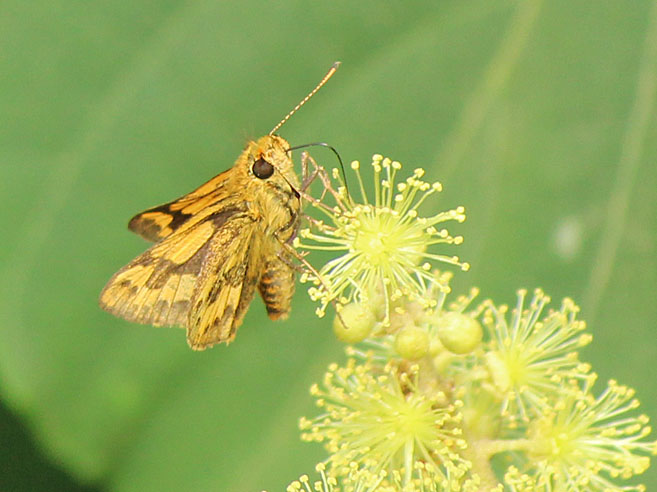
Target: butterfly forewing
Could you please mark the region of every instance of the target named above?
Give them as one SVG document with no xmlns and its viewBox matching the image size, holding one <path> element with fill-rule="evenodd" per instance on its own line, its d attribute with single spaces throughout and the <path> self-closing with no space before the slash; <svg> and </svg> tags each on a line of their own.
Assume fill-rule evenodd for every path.
<svg viewBox="0 0 657 492">
<path fill-rule="evenodd" d="M 212 206 L 220 206 L 220 202 L 230 194 L 230 188 L 226 186 L 231 170 L 227 170 L 213 178 L 193 191 L 169 203 L 148 209 L 132 218 L 129 223 L 128 228 L 145 239 L 153 242 L 163 239 L 179 228 L 205 208 Z"/>
</svg>

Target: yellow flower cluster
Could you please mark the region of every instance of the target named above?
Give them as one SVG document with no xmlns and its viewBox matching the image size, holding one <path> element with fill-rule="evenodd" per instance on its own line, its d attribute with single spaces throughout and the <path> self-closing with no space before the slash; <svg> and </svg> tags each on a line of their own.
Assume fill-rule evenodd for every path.
<svg viewBox="0 0 657 492">
<path fill-rule="evenodd" d="M 593 387 L 596 376 L 578 352 L 593 339 L 577 316 L 579 309 L 571 299 L 564 299 L 557 310 L 549 307 L 550 298 L 538 288 L 529 300 L 527 291 L 519 290 L 513 308 L 486 300 L 475 305 L 478 288 L 449 302 L 451 273 L 438 273 L 432 261 L 467 267 L 458 258 L 432 251 L 434 245 L 458 244 L 463 240 L 435 227 L 440 221 L 465 219 L 462 207 L 422 218 L 417 207 L 442 187 L 422 182 L 423 170 L 416 170 L 411 177 L 395 185 L 400 164 L 375 154 L 373 164 L 375 184 L 374 200 L 368 200 L 358 163 L 354 164 L 363 203 L 354 203 L 342 181 L 336 190 L 325 176 L 324 187 L 336 201 L 331 207 L 318 200 L 311 203 L 325 214 L 328 222 L 314 221 L 295 243 L 298 248 L 331 250 L 339 255 L 304 279 L 314 282 L 310 297 L 320 301 L 319 316 L 334 301 L 338 308 L 333 325 L 337 337 L 348 343 L 346 365 L 331 364 L 322 382 L 310 389 L 320 411 L 314 418 L 301 418 L 302 439 L 322 443 L 329 455 L 318 469 L 321 479 L 313 483 L 305 476 L 290 485 L 289 492 L 503 492 L 641 492 L 644 486 L 627 483 L 650 466 L 649 455 L 657 453 L 657 443 L 647 440 L 650 430 L 647 417 L 635 414 L 638 403 L 632 390 L 613 381 L 597 396 Z"/>
</svg>

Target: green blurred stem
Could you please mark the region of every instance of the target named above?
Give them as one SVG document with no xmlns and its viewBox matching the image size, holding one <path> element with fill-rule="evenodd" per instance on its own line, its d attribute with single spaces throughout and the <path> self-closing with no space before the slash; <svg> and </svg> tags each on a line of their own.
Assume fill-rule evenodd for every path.
<svg viewBox="0 0 657 492">
<path fill-rule="evenodd" d="M 531 441 L 527 439 L 505 440 L 493 440 L 471 436 L 466 440 L 469 444 L 468 448 L 463 451 L 463 456 L 472 462 L 472 471 L 480 477 L 481 481 L 480 492 L 486 492 L 498 485 L 499 481 L 494 472 L 490 462 L 492 457 L 496 454 L 507 451 L 522 450 L 530 449 Z"/>
<path fill-rule="evenodd" d="M 413 469 L 413 451 L 414 443 L 412 439 L 406 442 L 404 451 L 405 461 L 405 474 L 404 481 L 403 485 L 406 486 L 411 481 Z"/>
</svg>

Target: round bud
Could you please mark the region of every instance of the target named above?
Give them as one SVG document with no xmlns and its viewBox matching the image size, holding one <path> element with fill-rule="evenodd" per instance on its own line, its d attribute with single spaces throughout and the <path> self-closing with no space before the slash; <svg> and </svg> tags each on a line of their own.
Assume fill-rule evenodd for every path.
<svg viewBox="0 0 657 492">
<path fill-rule="evenodd" d="M 336 336 L 339 340 L 348 343 L 357 343 L 363 340 L 369 336 L 375 323 L 375 318 L 373 314 L 367 307 L 357 303 L 350 303 L 341 308 L 333 321 L 333 329 Z"/>
<path fill-rule="evenodd" d="M 455 354 L 466 354 L 472 352 L 481 342 L 483 335 L 483 331 L 479 322 L 470 316 L 456 312 L 447 312 L 441 314 L 434 322 L 437 328 L 438 336 L 444 347 L 449 351 Z"/>
<path fill-rule="evenodd" d="M 421 328 L 412 325 L 402 328 L 396 335 L 394 346 L 398 354 L 405 359 L 410 360 L 417 360 L 425 356 L 429 350 L 430 342 L 428 332 Z"/>
</svg>

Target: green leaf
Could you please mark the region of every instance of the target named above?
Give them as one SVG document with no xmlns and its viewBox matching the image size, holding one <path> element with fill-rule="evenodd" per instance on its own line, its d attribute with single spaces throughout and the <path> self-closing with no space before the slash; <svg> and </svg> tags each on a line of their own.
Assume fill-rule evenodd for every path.
<svg viewBox="0 0 657 492">
<path fill-rule="evenodd" d="M 656 339 L 657 233 L 657 7 L 649 2 L 524 1 L 362 2 L 225 2 L 161 0 L 82 2 L 4 1 L 0 18 L 0 163 L 1 230 L 6 232 L 0 248 L 0 395 L 21 414 L 48 455 L 83 481 L 103 483 L 113 490 L 280 490 L 323 458 L 321 447 L 299 442 L 296 421 L 313 412 L 308 386 L 321 379 L 325 365 L 344 356 L 327 319 L 318 320 L 301 286 L 289 322 L 269 323 L 259 300 L 255 300 L 234 344 L 197 354 L 187 349 L 183 330 L 133 326 L 99 310 L 96 296 L 112 273 L 147 246 L 125 230 L 127 221 L 137 211 L 176 198 L 233 164 L 247 138 L 263 135 L 314 86 L 335 59 L 344 63 L 330 83 L 279 131 L 294 144 L 324 140 L 339 149 L 343 159 L 367 161 L 375 151 L 401 161 L 408 168 L 423 167 L 445 186 L 439 207 L 466 206 L 468 221 L 450 232 L 466 236 L 457 254 L 473 265 L 470 273 L 456 273 L 455 292 L 477 285 L 496 302 L 514 302 L 515 289 L 541 287 L 558 303 L 565 295 L 580 303 L 595 341 L 584 354 L 600 375 L 635 387 L 647 415 L 657 417 Z M 657 486 L 655 469 L 640 477 L 650 490 Z M 330 167 L 335 158 L 319 149 L 312 155 Z"/>
</svg>

